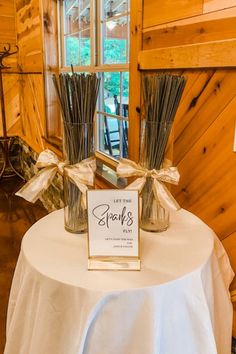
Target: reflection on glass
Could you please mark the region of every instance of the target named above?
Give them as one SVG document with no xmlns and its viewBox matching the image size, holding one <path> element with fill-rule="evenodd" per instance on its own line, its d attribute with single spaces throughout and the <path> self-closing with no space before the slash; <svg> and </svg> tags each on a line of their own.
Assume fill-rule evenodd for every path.
<svg viewBox="0 0 236 354">
<path fill-rule="evenodd" d="M 129 10 L 129 1 L 127 0 L 122 1 L 108 0 L 109 1 L 104 0 L 104 19 L 108 19 L 115 16 L 125 13 Z"/>
<path fill-rule="evenodd" d="M 109 21 L 105 21 L 103 24 L 103 63 L 106 64 L 128 63 L 128 16 L 123 16 L 118 18 L 113 18 Z"/>
<path fill-rule="evenodd" d="M 82 33 L 80 36 L 69 36 L 65 38 L 65 47 L 66 51 L 65 55 L 66 59 L 66 66 L 75 65 L 79 66 L 90 65 L 90 53 L 91 47 L 90 38 L 88 37 L 82 37 Z"/>
<path fill-rule="evenodd" d="M 73 4 L 72 5 L 71 1 L 65 1 L 64 9 L 65 13 L 64 29 L 64 33 L 67 34 L 78 32 L 79 28 L 79 20 L 78 22 L 79 14 L 79 7 L 74 5 L 77 5 L 77 2 Z"/>
<path fill-rule="evenodd" d="M 90 32 L 88 29 L 87 34 L 88 34 L 86 37 L 84 32 L 81 33 L 80 43 L 79 60 L 79 65 L 83 66 L 90 65 L 91 51 L 91 43 L 89 34 Z"/>
<path fill-rule="evenodd" d="M 122 75 L 122 106 L 121 115 L 124 117 L 128 117 L 128 113 L 129 95 L 129 72 L 123 72 Z"/>
<path fill-rule="evenodd" d="M 66 37 L 65 40 L 65 50 L 66 66 L 73 65 L 79 65 L 79 40 L 78 36 L 72 36 L 70 37 Z"/>
<path fill-rule="evenodd" d="M 83 66 L 84 65 L 90 65 L 91 42 L 90 41 L 90 0 L 65 0 L 64 3 L 65 19 L 64 23 L 65 41 L 65 56 L 66 66 L 73 65 Z"/>
<path fill-rule="evenodd" d="M 65 0 L 65 3 L 64 8 L 65 14 L 64 19 L 65 17 L 64 26 L 64 33 L 67 34 L 73 34 L 76 32 L 90 28 L 90 0 L 80 0 L 75 1 L 75 0 L 71 1 Z"/>
<path fill-rule="evenodd" d="M 128 122 L 107 116 L 103 115 L 99 115 L 98 119 L 99 135 L 98 133 L 99 139 L 99 147 L 98 145 L 99 150 L 114 158 L 118 159 L 121 157 L 127 157 L 128 153 Z"/>
</svg>

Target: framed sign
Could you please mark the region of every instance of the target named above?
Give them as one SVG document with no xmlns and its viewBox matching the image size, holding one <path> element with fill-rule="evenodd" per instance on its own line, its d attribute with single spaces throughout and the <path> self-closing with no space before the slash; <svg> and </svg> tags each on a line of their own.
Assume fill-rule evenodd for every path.
<svg viewBox="0 0 236 354">
<path fill-rule="evenodd" d="M 139 204 L 137 191 L 121 190 L 92 190 L 87 192 L 88 222 L 88 270 L 106 269 L 115 270 L 140 270 L 140 259 L 139 255 L 140 251 L 139 230 Z"/>
</svg>

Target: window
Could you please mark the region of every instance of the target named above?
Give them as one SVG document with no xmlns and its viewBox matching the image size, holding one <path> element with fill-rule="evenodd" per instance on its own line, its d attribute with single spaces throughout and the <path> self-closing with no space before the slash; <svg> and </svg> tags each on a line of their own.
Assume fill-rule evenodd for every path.
<svg viewBox="0 0 236 354">
<path fill-rule="evenodd" d="M 122 157 L 127 157 L 128 151 L 128 129 L 129 95 L 129 21 L 130 17 L 129 12 L 129 0 L 64 0 L 61 4 L 61 49 L 62 57 L 61 70 L 70 71 L 72 63 L 74 71 L 93 72 L 97 73 L 101 79 L 101 83 L 96 116 L 96 149 L 100 158 L 107 156 L 114 159 Z"/>
</svg>

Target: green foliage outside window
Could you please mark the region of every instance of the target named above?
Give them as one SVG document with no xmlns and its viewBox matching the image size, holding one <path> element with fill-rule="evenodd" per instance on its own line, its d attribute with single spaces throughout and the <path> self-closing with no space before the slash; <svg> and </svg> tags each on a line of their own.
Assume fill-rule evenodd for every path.
<svg viewBox="0 0 236 354">
<path fill-rule="evenodd" d="M 88 38 L 81 38 L 81 39 L 74 37 L 69 37 L 67 38 L 66 39 L 66 66 L 70 66 L 71 64 L 77 66 L 85 66 L 90 65 L 90 39 Z"/>
<path fill-rule="evenodd" d="M 104 41 L 104 64 L 109 64 L 126 63 L 126 40 L 122 39 L 110 39 L 106 38 Z"/>
<path fill-rule="evenodd" d="M 66 65 L 83 66 L 90 65 L 90 38 L 85 38 L 67 37 L 66 40 Z M 105 39 L 104 44 L 104 60 L 106 64 L 117 63 L 126 63 L 126 40 L 118 39 Z M 106 76 L 106 80 L 104 80 L 104 88 L 113 95 L 119 96 L 120 92 L 120 72 L 114 72 Z M 128 97 L 128 83 L 129 78 L 127 73 L 123 73 L 123 96 Z"/>
</svg>

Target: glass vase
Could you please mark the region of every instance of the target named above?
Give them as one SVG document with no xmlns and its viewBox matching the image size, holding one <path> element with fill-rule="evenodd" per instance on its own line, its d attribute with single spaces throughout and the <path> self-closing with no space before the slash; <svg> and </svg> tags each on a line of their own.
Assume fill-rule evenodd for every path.
<svg viewBox="0 0 236 354">
<path fill-rule="evenodd" d="M 148 176 L 146 182 L 142 190 L 141 197 L 142 204 L 141 209 L 140 226 L 143 230 L 151 232 L 161 232 L 166 230 L 169 226 L 169 213 L 166 209 L 161 206 L 159 202 L 155 199 L 152 187 L 153 183 L 153 179 Z"/>
<path fill-rule="evenodd" d="M 67 165 L 73 165 L 94 155 L 93 136 L 93 123 L 64 123 L 64 134 L 63 141 L 64 159 Z M 87 231 L 87 212 L 82 193 L 76 185 L 70 178 L 66 169 L 65 168 L 63 176 L 64 196 L 64 225 L 66 230 L 73 233 L 83 233 Z"/>
<path fill-rule="evenodd" d="M 83 198 L 82 193 L 75 184 L 71 181 L 69 176 L 68 176 L 66 171 L 64 171 L 63 178 L 64 200 L 64 226 L 66 230 L 72 233 L 83 233 L 87 231 L 87 211 L 83 203 Z"/>
<path fill-rule="evenodd" d="M 144 121 L 142 128 L 140 165 L 150 171 L 154 169 L 159 170 L 162 166 L 165 150 L 170 132 L 171 128 L 171 124 L 152 121 Z M 153 179 L 151 176 L 146 178 L 146 181 L 141 193 L 141 209 L 140 226 L 143 230 L 151 232 L 161 232 L 167 230 L 169 223 L 169 211 L 162 207 L 159 202 L 154 196 L 153 187 Z"/>
</svg>

